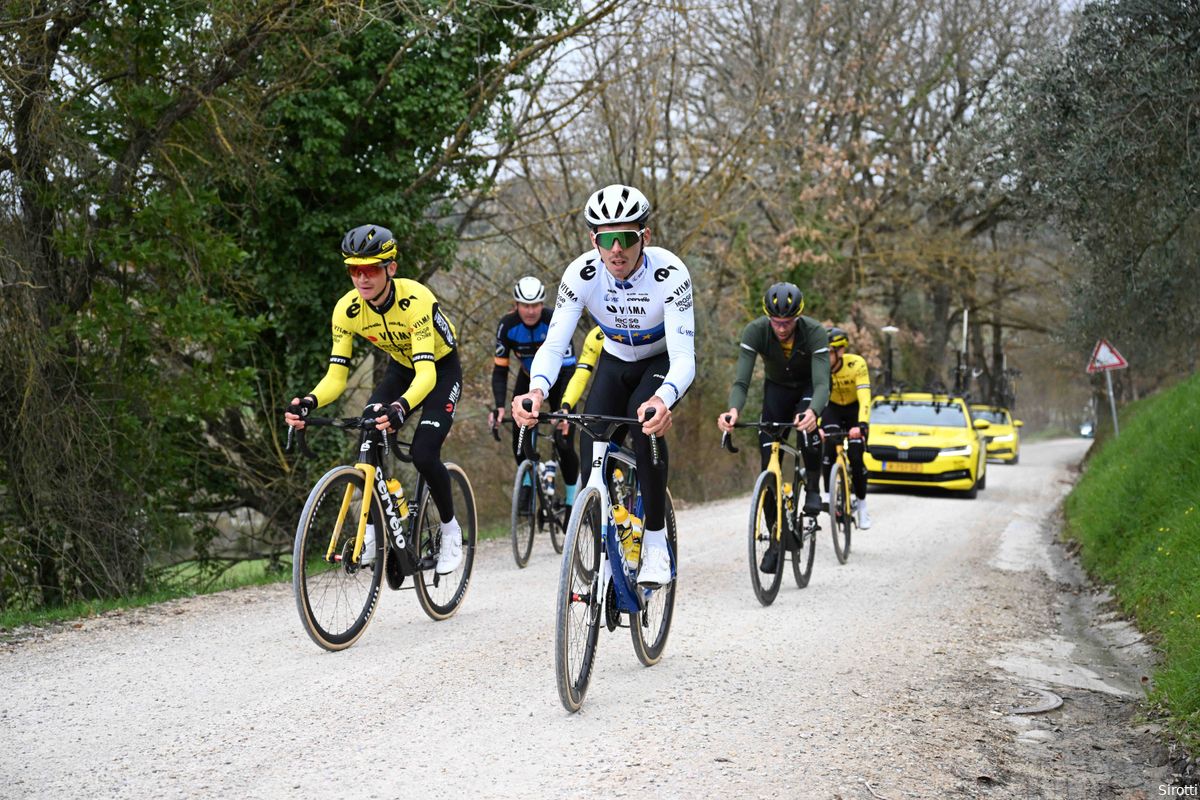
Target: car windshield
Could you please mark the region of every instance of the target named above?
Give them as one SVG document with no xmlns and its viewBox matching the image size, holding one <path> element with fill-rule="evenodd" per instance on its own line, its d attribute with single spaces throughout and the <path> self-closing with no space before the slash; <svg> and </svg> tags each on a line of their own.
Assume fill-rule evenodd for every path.
<svg viewBox="0 0 1200 800">
<path fill-rule="evenodd" d="M 929 426 L 966 427 L 966 421 L 961 406 L 957 404 L 937 403 L 926 401 L 880 401 L 873 404 L 870 416 L 870 424 L 885 423 L 894 423 Z"/>
<path fill-rule="evenodd" d="M 986 420 L 994 424 L 1008 424 L 1007 416 L 1004 410 L 972 409 L 972 414 L 974 418 Z"/>
</svg>

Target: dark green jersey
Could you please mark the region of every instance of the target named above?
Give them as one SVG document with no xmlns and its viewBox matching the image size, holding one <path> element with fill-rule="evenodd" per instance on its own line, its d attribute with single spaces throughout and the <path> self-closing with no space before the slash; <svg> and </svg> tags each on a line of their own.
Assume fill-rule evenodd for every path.
<svg viewBox="0 0 1200 800">
<path fill-rule="evenodd" d="M 729 407 L 741 410 L 746 400 L 749 384 L 752 378 L 756 356 L 763 356 L 766 380 L 794 389 L 811 388 L 812 399 L 809 407 L 818 415 L 823 411 L 829 399 L 830 389 L 830 374 L 828 336 L 822 325 L 816 320 L 806 316 L 799 316 L 791 356 L 785 356 L 782 346 L 772 330 L 768 316 L 761 316 L 750 322 L 744 329 L 742 334 L 735 380 L 729 395 Z"/>
</svg>

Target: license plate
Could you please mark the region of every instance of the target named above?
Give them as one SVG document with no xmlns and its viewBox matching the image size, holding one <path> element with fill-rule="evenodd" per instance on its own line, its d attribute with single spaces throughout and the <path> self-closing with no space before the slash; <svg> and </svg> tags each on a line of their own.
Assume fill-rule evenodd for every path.
<svg viewBox="0 0 1200 800">
<path fill-rule="evenodd" d="M 918 463 L 894 462 L 883 462 L 884 472 L 895 472 L 918 473 L 922 472 L 922 465 Z"/>
</svg>

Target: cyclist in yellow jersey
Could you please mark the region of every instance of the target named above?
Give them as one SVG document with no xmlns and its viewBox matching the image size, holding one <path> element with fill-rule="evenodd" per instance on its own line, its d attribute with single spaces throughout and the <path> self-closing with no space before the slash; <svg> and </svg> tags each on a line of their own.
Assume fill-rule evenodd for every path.
<svg viewBox="0 0 1200 800">
<path fill-rule="evenodd" d="M 462 530 L 454 515 L 449 475 L 441 459 L 441 448 L 453 422 L 455 408 L 462 391 L 462 376 L 454 327 L 441 310 L 433 292 L 417 281 L 395 277 L 397 247 L 392 233 L 380 225 L 363 225 L 346 232 L 340 249 L 354 288 L 337 301 L 332 317 L 332 347 L 327 374 L 309 394 L 293 400 L 284 416 L 287 424 L 301 429 L 309 412 L 338 398 L 344 390 L 348 379 L 353 336 L 362 337 L 390 356 L 385 375 L 370 397 L 363 415 L 376 414 L 377 429 L 396 432 L 417 407 L 422 409 L 421 420 L 413 436 L 411 451 L 414 465 L 427 483 L 441 518 L 441 541 L 436 569 L 440 575 L 455 571 L 462 559 Z"/>
<path fill-rule="evenodd" d="M 851 467 L 851 484 L 856 497 L 858 528 L 865 529 L 872 527 L 866 502 L 867 479 L 863 458 L 866 443 L 871 396 L 870 380 L 867 364 L 861 356 L 844 352 L 848 346 L 848 336 L 842 328 L 832 327 L 828 329 L 829 342 L 831 381 L 830 399 L 822 414 L 822 424 L 835 423 L 848 433 L 847 453 Z M 826 444 L 823 462 L 823 471 L 827 496 L 834 449 Z"/>
<path fill-rule="evenodd" d="M 575 365 L 575 371 L 564 392 L 561 405 L 563 409 L 569 412 L 575 409 L 589 380 L 602 351 L 605 337 L 602 329 L 598 324 L 586 334 L 583 349 Z M 563 421 L 561 425 L 570 424 Z"/>
</svg>

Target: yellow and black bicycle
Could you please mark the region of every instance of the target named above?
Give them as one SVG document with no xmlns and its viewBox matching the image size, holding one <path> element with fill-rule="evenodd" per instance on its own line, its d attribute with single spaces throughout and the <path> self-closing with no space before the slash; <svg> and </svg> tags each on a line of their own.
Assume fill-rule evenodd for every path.
<svg viewBox="0 0 1200 800">
<path fill-rule="evenodd" d="M 331 468 L 313 485 L 297 525 L 293 557 L 293 584 L 296 603 L 304 629 L 317 645 L 332 651 L 346 649 L 360 637 L 374 615 L 385 576 L 390 589 L 401 589 L 408 576 L 422 608 L 436 622 L 456 614 L 469 587 L 477 536 L 476 505 L 470 481 L 459 466 L 447 462 L 456 517 L 463 531 L 463 559 L 456 571 L 439 576 L 435 569 L 440 547 L 440 516 L 426 483 L 418 477 L 414 502 L 406 500 L 401 482 L 388 476 L 386 455 L 394 448 L 372 417 L 322 418 L 309 416 L 305 421 L 307 426 L 329 426 L 361 433 L 358 449 L 359 462 Z M 295 441 L 303 455 L 312 456 L 304 441 L 304 429 L 289 429 L 289 451 L 294 430 Z M 408 462 L 411 442 L 395 440 L 396 457 Z"/>
<path fill-rule="evenodd" d="M 758 600 L 765 606 L 773 603 L 781 585 L 785 561 L 791 559 L 794 579 L 799 588 L 805 588 L 810 581 L 814 559 L 816 533 L 821 529 L 817 516 L 804 514 L 797 495 L 804 485 L 805 473 L 801 452 L 783 441 L 793 426 L 791 422 L 738 422 L 735 427 L 751 428 L 767 433 L 771 438 L 769 463 L 759 475 L 754 488 L 748 530 L 748 553 L 752 587 Z M 774 573 L 763 573 L 759 567 L 768 548 L 781 548 Z M 790 482 L 784 480 L 783 463 L 784 455 L 790 455 L 794 463 Z M 738 453 L 728 432 L 722 435 L 722 446 L 731 453 Z M 802 433 L 801 447 L 807 446 L 807 435 Z"/>
<path fill-rule="evenodd" d="M 846 446 L 847 434 L 840 426 L 831 423 L 821 426 L 821 437 L 833 447 L 833 457 L 827 487 L 829 494 L 828 511 L 830 519 L 834 550 L 839 564 L 846 564 L 850 553 L 852 530 L 856 524 L 855 519 L 856 502 L 851 491 L 850 468 Z M 862 439 L 850 441 L 851 446 L 862 446 Z"/>
</svg>

